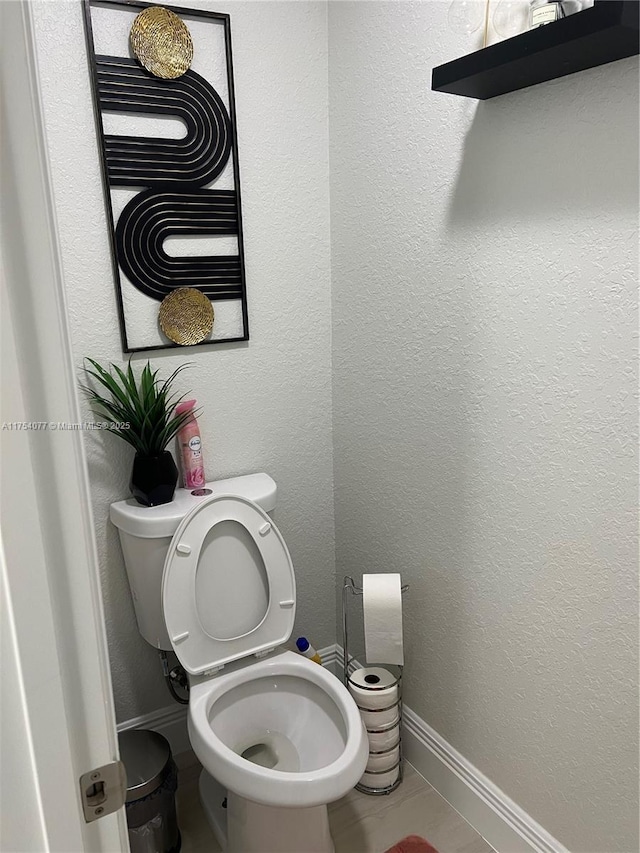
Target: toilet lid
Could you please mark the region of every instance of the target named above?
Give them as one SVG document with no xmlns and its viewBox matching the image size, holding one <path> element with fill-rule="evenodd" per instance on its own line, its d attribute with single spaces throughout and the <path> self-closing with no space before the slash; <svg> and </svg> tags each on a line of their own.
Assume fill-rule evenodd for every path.
<svg viewBox="0 0 640 853">
<path fill-rule="evenodd" d="M 180 662 L 190 674 L 206 674 L 231 661 L 268 650 L 284 643 L 291 636 L 295 614 L 295 575 L 287 546 L 278 528 L 261 508 L 249 500 L 234 495 L 218 495 L 202 502 L 182 520 L 171 541 L 165 562 L 162 586 L 162 601 L 165 620 L 171 643 Z"/>
</svg>

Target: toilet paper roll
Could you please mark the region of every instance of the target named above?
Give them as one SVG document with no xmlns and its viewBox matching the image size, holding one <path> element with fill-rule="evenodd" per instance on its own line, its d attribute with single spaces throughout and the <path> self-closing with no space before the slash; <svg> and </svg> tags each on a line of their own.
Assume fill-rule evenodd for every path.
<svg viewBox="0 0 640 853">
<path fill-rule="evenodd" d="M 399 724 L 384 732 L 376 733 L 368 733 L 369 749 L 370 752 L 381 752 L 390 749 L 398 744 L 400 739 Z"/>
<path fill-rule="evenodd" d="M 398 700 L 398 687 L 396 678 L 391 672 L 381 667 L 364 667 L 355 671 L 349 678 L 349 690 L 359 708 L 364 709 L 381 709 L 391 707 Z"/>
<path fill-rule="evenodd" d="M 385 728 L 394 724 L 399 721 L 399 708 L 397 704 L 393 707 L 382 711 L 368 711 L 360 710 L 361 717 L 367 730 L 375 730 Z"/>
<path fill-rule="evenodd" d="M 364 772 L 375 771 L 384 771 L 393 769 L 399 762 L 400 756 L 399 745 L 395 748 L 380 754 L 370 754 L 368 762 Z"/>
<path fill-rule="evenodd" d="M 360 782 L 361 784 L 371 788 L 378 789 L 386 788 L 392 785 L 397 781 L 399 774 L 399 766 L 384 773 L 374 774 L 365 772 L 361 778 Z"/>
<path fill-rule="evenodd" d="M 396 573 L 363 574 L 363 601 L 365 644 L 367 662 L 404 665 L 403 648 L 401 577 Z"/>
</svg>

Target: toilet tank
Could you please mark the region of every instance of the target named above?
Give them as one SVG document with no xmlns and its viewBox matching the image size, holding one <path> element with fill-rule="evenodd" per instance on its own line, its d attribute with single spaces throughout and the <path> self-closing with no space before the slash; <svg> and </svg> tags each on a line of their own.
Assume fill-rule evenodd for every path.
<svg viewBox="0 0 640 853">
<path fill-rule="evenodd" d="M 139 504 L 132 498 L 114 503 L 110 508 L 110 520 L 118 529 L 139 630 L 146 641 L 156 648 L 170 651 L 172 647 L 166 630 L 161 598 L 162 580 L 165 559 L 172 537 L 184 517 L 201 502 L 212 495 L 233 495 L 251 500 L 267 512 L 273 511 L 276 505 L 277 487 L 273 479 L 265 473 L 254 474 L 207 483 L 205 487 L 197 490 L 177 489 L 172 502 L 154 507 L 146 507 Z"/>
</svg>

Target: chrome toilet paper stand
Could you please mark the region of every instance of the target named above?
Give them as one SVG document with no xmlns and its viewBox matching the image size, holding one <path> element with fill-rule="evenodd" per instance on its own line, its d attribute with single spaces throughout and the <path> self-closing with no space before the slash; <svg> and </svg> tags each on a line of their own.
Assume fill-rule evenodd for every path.
<svg viewBox="0 0 640 853">
<path fill-rule="evenodd" d="M 369 755 L 381 756 L 398 748 L 399 756 L 398 762 L 390 768 L 380 771 L 367 771 L 367 776 L 384 775 L 398 767 L 398 776 L 393 784 L 385 787 L 372 787 L 361 782 L 356 785 L 356 790 L 372 795 L 388 795 L 399 786 L 403 778 L 402 733 L 402 683 L 403 665 L 392 665 L 392 673 L 396 679 L 394 683 L 398 688 L 398 699 L 393 705 L 376 710 L 380 712 L 389 710 L 397 705 L 398 709 L 398 720 L 391 725 L 374 728 L 367 728 L 367 733 L 383 734 L 397 728 L 398 732 L 398 740 L 392 747 L 380 752 L 369 751 Z M 343 666 L 343 681 L 348 690 L 351 681 L 350 674 L 360 668 L 357 661 L 349 654 L 348 625 L 348 599 L 349 593 L 355 596 L 363 596 L 363 588 L 356 585 L 352 577 L 345 575 L 343 584 L 342 597 Z M 409 588 L 408 584 L 401 586 L 401 592 L 403 596 Z M 361 689 L 371 689 L 373 693 L 377 688 L 369 688 L 364 685 L 356 685 Z M 359 708 L 366 713 L 376 713 L 370 709 Z M 372 661 L 367 664 L 372 665 Z"/>
</svg>

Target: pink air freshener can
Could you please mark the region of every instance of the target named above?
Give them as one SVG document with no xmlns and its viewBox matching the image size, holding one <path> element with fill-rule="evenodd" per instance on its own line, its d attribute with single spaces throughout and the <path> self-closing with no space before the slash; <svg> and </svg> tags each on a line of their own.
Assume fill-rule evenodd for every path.
<svg viewBox="0 0 640 853">
<path fill-rule="evenodd" d="M 205 484 L 205 477 L 201 437 L 197 420 L 194 413 L 178 431 L 178 441 L 181 453 L 184 488 L 189 489 L 195 489 L 202 488 Z M 189 400 L 181 403 L 177 406 L 175 411 L 177 415 L 194 410 L 197 400 Z"/>
</svg>

